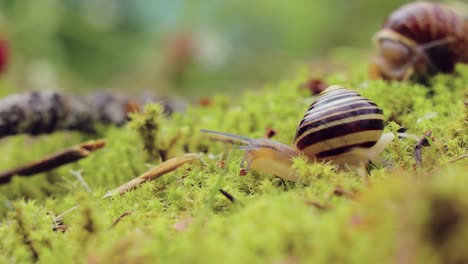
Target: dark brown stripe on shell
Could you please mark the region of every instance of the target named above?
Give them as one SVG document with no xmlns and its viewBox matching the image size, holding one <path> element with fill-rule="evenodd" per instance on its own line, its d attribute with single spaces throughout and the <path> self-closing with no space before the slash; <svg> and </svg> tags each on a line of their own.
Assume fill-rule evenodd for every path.
<svg viewBox="0 0 468 264">
<path fill-rule="evenodd" d="M 321 152 L 316 155 L 317 158 L 322 159 L 338 155 L 351 151 L 354 148 L 370 148 L 376 144 L 376 141 L 370 141 L 368 142 L 367 142 L 356 144 L 346 146 L 329 150 Z"/>
<path fill-rule="evenodd" d="M 386 20 L 383 27 L 391 29 L 421 44 L 428 43 L 437 40 L 443 39 L 449 36 L 455 37 L 460 39 L 463 37 L 456 33 L 457 28 L 464 25 L 463 19 L 451 10 L 441 5 L 435 3 L 417 2 L 405 5 L 393 12 Z"/>
<path fill-rule="evenodd" d="M 395 11 L 389 16 L 384 25 L 384 28 L 390 28 L 395 31 L 409 38 L 414 40 L 419 43 L 423 43 L 427 42 L 430 38 L 430 32 L 425 32 L 418 22 L 418 18 L 424 18 L 426 15 L 427 5 L 423 3 L 414 3 L 405 5 Z"/>
<path fill-rule="evenodd" d="M 326 90 L 319 95 L 313 102 L 310 106 L 311 107 L 322 100 L 329 99 L 327 98 L 332 98 L 341 94 L 347 93 L 348 94 L 356 94 L 353 91 L 341 88 L 335 88 L 337 89 L 327 90 Z"/>
<path fill-rule="evenodd" d="M 356 116 L 372 114 L 383 114 L 383 111 L 379 108 L 367 109 L 363 109 L 353 110 L 353 108 L 348 108 L 350 111 L 338 114 L 337 115 L 328 117 L 329 118 L 320 119 L 315 122 L 313 122 L 298 129 L 297 134 L 299 136 L 311 129 L 328 124 L 328 123 L 342 119 L 351 117 Z"/>
<path fill-rule="evenodd" d="M 341 98 L 338 102 L 333 100 L 327 103 L 328 104 L 323 104 L 315 105 L 317 106 L 312 109 L 308 110 L 307 111 L 305 115 L 306 116 L 316 113 L 324 113 L 322 114 L 336 112 L 336 110 L 334 110 L 347 105 L 352 105 L 361 102 L 369 102 L 369 106 L 371 101 L 362 97 L 363 96 L 358 96 L 354 97 L 346 96 L 345 98 Z"/>
<path fill-rule="evenodd" d="M 325 111 L 324 110 L 323 115 L 327 115 L 331 113 L 332 111 L 335 112 L 339 112 L 344 111 L 348 109 L 355 109 L 361 107 L 369 106 L 373 106 L 378 107 L 375 103 L 367 99 L 363 98 L 362 97 L 363 100 L 353 104 L 345 105 L 330 109 L 331 111 Z M 312 114 L 308 113 L 310 114 L 305 114 L 302 120 L 299 125 L 300 128 L 305 121 L 311 121 L 310 118 L 306 118 Z M 297 132 L 296 134 L 296 139 L 297 137 Z"/>
<path fill-rule="evenodd" d="M 318 100 L 311 104 L 309 108 L 308 107 L 308 111 L 315 108 L 316 107 L 322 106 L 331 102 L 342 99 L 346 98 L 355 97 L 360 97 L 360 95 L 356 93 L 345 93 L 345 94 L 334 97 L 329 98 L 325 98 L 321 100 Z"/>
<path fill-rule="evenodd" d="M 296 145 L 299 150 L 303 150 L 307 147 L 319 142 L 333 138 L 340 137 L 350 134 L 355 133 L 372 130 L 383 130 L 384 126 L 384 121 L 381 119 L 365 119 L 363 120 L 359 120 L 325 128 L 311 133 L 304 136 Z"/>
<path fill-rule="evenodd" d="M 336 87 L 329 90 L 326 90 L 321 93 L 317 98 L 317 99 L 322 98 L 324 98 L 333 94 L 342 93 L 346 92 L 349 93 L 355 93 L 354 91 L 340 86 L 341 87 Z"/>
</svg>

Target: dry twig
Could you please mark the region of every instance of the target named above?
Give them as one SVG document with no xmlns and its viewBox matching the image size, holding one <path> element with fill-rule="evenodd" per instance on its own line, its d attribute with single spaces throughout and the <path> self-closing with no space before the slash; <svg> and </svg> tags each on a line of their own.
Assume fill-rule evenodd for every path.
<svg viewBox="0 0 468 264">
<path fill-rule="evenodd" d="M 306 205 L 311 206 L 320 210 L 326 210 L 331 209 L 331 206 L 330 206 L 326 204 L 322 204 L 316 201 L 311 200 L 307 199 L 304 201 Z"/>
<path fill-rule="evenodd" d="M 468 154 L 463 154 L 465 155 L 462 155 L 454 159 L 448 161 L 446 165 L 455 163 L 466 158 L 468 158 Z M 430 175 L 431 175 L 437 172 L 442 168 L 445 166 L 440 166 L 442 167 L 437 167 L 430 171 L 429 174 Z"/>
<path fill-rule="evenodd" d="M 0 185 L 9 182 L 14 175 L 23 176 L 30 176 L 39 173 L 51 170 L 61 166 L 78 160 L 86 157 L 92 152 L 101 148 L 105 146 L 106 142 L 102 139 L 99 140 L 87 142 L 45 157 L 39 160 L 34 161 L 29 164 L 17 167 L 0 173 Z"/>
<path fill-rule="evenodd" d="M 125 212 L 121 214 L 118 218 L 115 219 L 110 227 L 111 228 L 112 228 L 118 224 L 123 218 L 133 213 L 133 211 L 125 211 Z"/>
<path fill-rule="evenodd" d="M 105 198 L 118 194 L 123 194 L 128 191 L 136 188 L 144 182 L 147 181 L 156 179 L 176 169 L 185 164 L 193 161 L 198 159 L 198 155 L 193 153 L 189 153 L 178 157 L 172 158 L 162 163 L 155 167 L 132 180 L 107 193 L 104 197 Z"/>
<path fill-rule="evenodd" d="M 354 199 L 355 195 L 353 192 L 342 188 L 343 187 L 338 186 L 333 190 L 332 195 L 338 196 L 342 197 L 341 196 L 345 197 L 349 199 Z"/>
</svg>

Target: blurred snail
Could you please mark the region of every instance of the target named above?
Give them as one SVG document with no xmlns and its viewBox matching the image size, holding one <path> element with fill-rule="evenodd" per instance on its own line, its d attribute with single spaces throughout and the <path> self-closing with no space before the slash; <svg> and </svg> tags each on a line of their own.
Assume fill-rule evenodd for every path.
<svg viewBox="0 0 468 264">
<path fill-rule="evenodd" d="M 407 80 L 413 77 L 418 78 L 434 74 L 438 72 L 449 73 L 453 71 L 456 63 L 468 63 L 468 21 L 447 7 L 440 4 L 425 2 L 415 2 L 404 5 L 392 13 L 385 21 L 381 30 L 375 35 L 374 40 L 379 50 L 379 54 L 371 60 L 369 70 L 370 77 L 376 79 L 384 79 Z"/>
<path fill-rule="evenodd" d="M 297 176 L 291 168 L 293 164 L 292 159 L 300 155 L 304 156 L 311 162 L 330 161 L 337 164 L 347 165 L 358 168 L 366 165 L 380 154 L 388 143 L 394 138 L 392 133 L 383 134 L 384 126 L 384 120 L 383 111 L 375 103 L 355 92 L 342 86 L 335 85 L 327 88 L 318 96 L 310 106 L 296 130 L 296 136 L 291 147 L 275 141 L 263 138 L 253 139 L 247 137 L 203 129 L 201 132 L 215 134 L 243 144 L 240 148 L 245 150 L 244 160 L 247 164 L 246 169 L 250 168 L 275 175 L 287 180 L 297 180 Z"/>
</svg>

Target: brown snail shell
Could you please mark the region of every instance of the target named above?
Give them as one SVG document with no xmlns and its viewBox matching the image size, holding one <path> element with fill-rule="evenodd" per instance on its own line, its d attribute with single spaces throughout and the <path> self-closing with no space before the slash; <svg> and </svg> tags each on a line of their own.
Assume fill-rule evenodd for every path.
<svg viewBox="0 0 468 264">
<path fill-rule="evenodd" d="M 337 160 L 347 156 L 348 152 L 356 148 L 370 148 L 375 145 L 382 135 L 384 127 L 384 121 L 383 110 L 379 108 L 376 104 L 356 92 L 341 86 L 331 86 L 321 93 L 310 106 L 307 112 L 298 127 L 293 145 L 296 149 L 310 157 L 320 160 L 324 159 L 329 160 Z"/>
<path fill-rule="evenodd" d="M 468 63 L 468 21 L 444 5 L 428 2 L 416 2 L 404 5 L 389 15 L 385 21 L 381 30 L 375 35 L 374 39 L 379 49 L 379 54 L 370 62 L 370 77 L 376 79 L 386 79 L 407 80 L 412 77 L 432 75 L 438 72 L 449 73 L 453 71 L 456 63 Z"/>
</svg>

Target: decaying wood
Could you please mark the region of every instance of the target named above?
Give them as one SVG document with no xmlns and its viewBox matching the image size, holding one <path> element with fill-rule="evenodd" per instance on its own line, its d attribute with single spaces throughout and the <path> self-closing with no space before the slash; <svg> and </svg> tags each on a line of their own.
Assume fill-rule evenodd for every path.
<svg viewBox="0 0 468 264">
<path fill-rule="evenodd" d="M 104 198 L 110 197 L 119 194 L 123 194 L 128 191 L 136 188 L 144 182 L 147 181 L 156 179 L 176 169 L 185 164 L 193 161 L 198 159 L 198 155 L 193 153 L 189 153 L 173 158 L 169 159 L 155 167 L 132 180 L 107 193 Z"/>
<path fill-rule="evenodd" d="M 102 139 L 101 140 L 91 141 L 80 144 L 54 154 L 50 155 L 38 160 L 32 162 L 26 165 L 20 166 L 0 173 L 0 184 L 3 184 L 9 182 L 13 176 L 17 175 L 20 176 L 30 176 L 39 173 L 51 170 L 61 166 L 78 160 L 86 157 L 92 152 L 101 148 L 105 146 L 106 141 Z"/>
<path fill-rule="evenodd" d="M 85 96 L 81 96 L 66 94 L 62 92 L 46 90 L 47 91 L 35 91 L 11 95 L 0 100 L 0 138 L 11 135 L 20 134 L 29 134 L 34 135 L 51 133 L 60 130 L 74 130 L 89 133 L 94 132 L 96 124 L 100 123 L 120 126 L 126 123 L 129 112 L 139 111 L 145 103 L 152 102 L 160 102 L 164 107 L 167 114 L 171 113 L 175 109 L 183 108 L 179 103 L 174 100 L 158 100 L 153 96 L 143 96 L 137 100 L 121 94 L 101 92 L 95 93 Z"/>
</svg>

